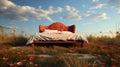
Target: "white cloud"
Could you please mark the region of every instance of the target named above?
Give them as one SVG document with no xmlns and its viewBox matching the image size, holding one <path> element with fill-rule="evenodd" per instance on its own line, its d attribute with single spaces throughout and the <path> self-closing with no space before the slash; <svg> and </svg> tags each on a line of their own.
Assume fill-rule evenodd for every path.
<svg viewBox="0 0 120 67">
<path fill-rule="evenodd" d="M 65 5 L 65 9 L 68 11 L 72 10 L 71 9 L 71 6 L 67 5 L 66 7 Z"/>
<path fill-rule="evenodd" d="M 103 20 L 107 19 L 107 14 L 106 13 L 102 13 L 100 14 L 96 14 L 89 16 L 92 17 L 95 19 L 103 19 Z"/>
<path fill-rule="evenodd" d="M 107 14 L 105 12 L 101 13 L 97 14 L 99 13 L 97 13 L 93 10 L 89 10 L 87 11 L 83 14 L 82 18 L 89 18 L 97 20 L 103 20 L 107 19 Z"/>
<path fill-rule="evenodd" d="M 8 0 L 0 0 L 0 7 L 6 7 L 17 6 L 15 4 Z"/>
<path fill-rule="evenodd" d="M 96 2 L 100 0 L 92 0 L 92 2 Z"/>
<path fill-rule="evenodd" d="M 109 4 L 112 6 L 117 7 L 115 8 L 119 8 L 120 6 L 120 0 L 109 0 L 108 3 Z"/>
<path fill-rule="evenodd" d="M 42 7 L 40 7 L 38 11 L 39 13 L 39 15 L 37 15 L 41 18 L 44 18 L 52 22 L 54 22 L 49 16 L 49 15 L 53 15 L 51 14 L 62 12 L 62 8 L 60 7 L 59 7 L 56 9 L 55 10 L 53 6 L 51 6 L 46 10 L 42 9 Z"/>
<path fill-rule="evenodd" d="M 42 9 L 42 6 L 40 9 L 40 7 L 36 9 L 36 8 L 29 6 L 21 6 L 17 5 L 12 2 L 8 0 L 0 0 L 0 17 L 2 17 L 6 19 L 13 20 L 18 20 L 25 21 L 39 19 L 39 20 L 44 19 L 48 20 L 49 21 L 53 22 L 53 21 L 50 17 L 50 15 L 57 13 L 62 12 L 62 8 L 60 7 L 55 8 L 52 6 L 51 6 L 47 9 L 46 10 Z"/>
<path fill-rule="evenodd" d="M 120 14 L 120 10 L 119 8 L 117 13 Z"/>
<path fill-rule="evenodd" d="M 108 5 L 112 6 L 111 7 L 116 9 L 118 11 L 116 12 L 120 14 L 120 0 L 109 0 L 108 3 Z"/>
<path fill-rule="evenodd" d="M 16 29 L 18 27 L 14 26 L 6 26 L 0 25 L 0 28 L 11 29 Z"/>
<path fill-rule="evenodd" d="M 101 13 L 101 14 L 97 16 L 97 18 L 106 19 L 107 19 L 107 14 L 105 13 Z"/>
<path fill-rule="evenodd" d="M 60 7 L 58 7 L 57 10 L 58 12 L 62 12 L 62 8 Z"/>
<path fill-rule="evenodd" d="M 81 18 L 80 14 L 79 16 L 79 11 L 75 9 L 77 8 L 72 7 L 68 5 L 66 6 L 65 7 L 65 8 L 68 12 L 68 14 L 63 16 L 64 17 L 59 17 L 62 19 L 77 20 L 80 20 Z"/>
<path fill-rule="evenodd" d="M 104 4 L 98 4 L 94 6 L 89 9 L 99 9 L 104 7 L 106 5 Z"/>
<path fill-rule="evenodd" d="M 93 10 L 89 10 L 85 12 L 82 17 L 84 18 L 87 17 L 92 16 L 90 15 L 95 14 L 95 11 Z"/>
</svg>

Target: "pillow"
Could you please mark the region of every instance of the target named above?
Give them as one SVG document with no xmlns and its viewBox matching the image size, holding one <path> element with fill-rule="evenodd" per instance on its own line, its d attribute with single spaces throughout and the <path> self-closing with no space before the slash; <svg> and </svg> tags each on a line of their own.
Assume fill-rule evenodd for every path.
<svg viewBox="0 0 120 67">
<path fill-rule="evenodd" d="M 44 33 L 57 33 L 59 31 L 55 30 L 44 30 L 43 34 Z"/>
<path fill-rule="evenodd" d="M 62 31 L 59 33 L 67 34 L 71 34 L 73 32 L 66 31 Z"/>
</svg>

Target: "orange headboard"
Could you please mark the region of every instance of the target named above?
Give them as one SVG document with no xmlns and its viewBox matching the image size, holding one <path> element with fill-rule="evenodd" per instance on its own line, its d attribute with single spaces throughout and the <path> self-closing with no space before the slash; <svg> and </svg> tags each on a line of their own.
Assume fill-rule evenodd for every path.
<svg viewBox="0 0 120 67">
<path fill-rule="evenodd" d="M 52 30 L 65 31 L 69 31 L 75 33 L 75 26 L 76 25 L 66 26 L 63 24 L 59 22 L 56 22 L 48 26 L 40 25 L 39 26 L 39 32 L 42 32 L 46 29 Z"/>
</svg>

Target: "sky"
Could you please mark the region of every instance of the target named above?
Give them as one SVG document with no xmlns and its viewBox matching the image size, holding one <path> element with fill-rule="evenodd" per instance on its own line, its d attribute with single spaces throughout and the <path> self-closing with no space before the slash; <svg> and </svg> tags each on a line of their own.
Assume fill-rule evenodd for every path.
<svg viewBox="0 0 120 67">
<path fill-rule="evenodd" d="M 120 0 L 0 0 L 0 27 L 3 27 L 16 28 L 16 33 L 18 34 L 24 31 L 25 34 L 32 35 L 38 32 L 39 32 L 39 30 L 38 28 L 40 24 L 45 25 L 49 25 L 55 22 L 60 22 L 64 24 L 69 26 L 74 24 L 75 26 L 76 24 L 76 33 L 81 34 L 88 35 L 93 34 L 98 35 L 100 34 L 115 33 L 117 29 L 117 25 L 118 27 L 120 23 Z"/>
</svg>

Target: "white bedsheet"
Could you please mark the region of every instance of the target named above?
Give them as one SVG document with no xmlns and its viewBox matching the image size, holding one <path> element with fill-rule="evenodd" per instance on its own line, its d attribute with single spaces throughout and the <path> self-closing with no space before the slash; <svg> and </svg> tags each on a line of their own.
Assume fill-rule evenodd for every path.
<svg viewBox="0 0 120 67">
<path fill-rule="evenodd" d="M 37 33 L 29 38 L 28 42 L 25 44 L 30 44 L 34 42 L 34 40 L 82 40 L 86 42 L 88 42 L 88 40 L 84 37 L 81 35 L 69 32 L 68 32 L 64 31 L 66 32 L 62 32 L 48 33 L 45 32 L 41 33 Z"/>
</svg>

